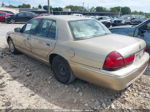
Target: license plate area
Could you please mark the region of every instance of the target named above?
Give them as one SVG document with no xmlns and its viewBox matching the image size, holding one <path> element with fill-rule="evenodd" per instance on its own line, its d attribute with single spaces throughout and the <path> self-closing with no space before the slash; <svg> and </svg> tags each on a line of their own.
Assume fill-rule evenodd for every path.
<svg viewBox="0 0 150 112">
<path fill-rule="evenodd" d="M 142 49 L 141 51 L 135 54 L 135 62 L 140 60 L 142 57 L 144 53 Z"/>
</svg>

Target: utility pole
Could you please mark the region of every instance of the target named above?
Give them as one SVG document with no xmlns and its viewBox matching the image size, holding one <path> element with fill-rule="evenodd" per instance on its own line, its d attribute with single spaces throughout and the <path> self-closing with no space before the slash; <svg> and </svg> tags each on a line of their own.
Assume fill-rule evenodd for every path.
<svg viewBox="0 0 150 112">
<path fill-rule="evenodd" d="M 9 5 L 11 5 L 10 0 L 9 1 Z"/>
<path fill-rule="evenodd" d="M 50 0 L 48 0 L 48 14 L 50 14 Z"/>
<path fill-rule="evenodd" d="M 5 3 L 3 2 L 2 1 L 1 7 L 5 7 Z"/>
<path fill-rule="evenodd" d="M 121 6 L 119 12 L 119 17 L 121 17 L 121 10 L 122 12 Z"/>
<path fill-rule="evenodd" d="M 84 11 L 84 1 L 83 3 L 83 13 Z"/>
</svg>

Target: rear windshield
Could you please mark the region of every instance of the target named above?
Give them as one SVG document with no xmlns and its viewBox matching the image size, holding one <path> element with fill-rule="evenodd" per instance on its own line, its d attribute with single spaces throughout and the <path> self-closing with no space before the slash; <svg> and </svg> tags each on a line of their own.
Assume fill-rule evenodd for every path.
<svg viewBox="0 0 150 112">
<path fill-rule="evenodd" d="M 96 20 L 92 19 L 88 19 L 86 20 L 82 20 L 70 21 L 69 24 L 70 28 L 72 32 L 73 37 L 77 40 L 84 39 L 86 39 L 100 36 L 109 34 L 111 33 L 106 27 Z"/>
</svg>

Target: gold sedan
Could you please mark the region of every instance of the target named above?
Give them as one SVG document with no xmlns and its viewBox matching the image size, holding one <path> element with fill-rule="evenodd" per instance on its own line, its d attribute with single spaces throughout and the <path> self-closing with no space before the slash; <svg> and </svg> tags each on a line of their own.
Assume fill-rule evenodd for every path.
<svg viewBox="0 0 150 112">
<path fill-rule="evenodd" d="M 59 81 L 65 84 L 68 84 L 75 80 L 76 77 L 89 82 L 109 88 L 117 90 L 121 90 L 127 87 L 134 81 L 139 77 L 140 77 L 147 67 L 149 59 L 149 54 L 145 52 L 146 43 L 143 40 L 125 36 L 113 34 L 101 23 L 94 19 L 86 18 L 82 17 L 66 16 L 47 16 L 35 18 L 28 22 L 21 28 L 15 28 L 14 32 L 8 32 L 7 36 L 7 40 L 10 50 L 14 55 L 20 51 L 38 59 L 46 63 L 51 65 L 55 78 Z"/>
</svg>

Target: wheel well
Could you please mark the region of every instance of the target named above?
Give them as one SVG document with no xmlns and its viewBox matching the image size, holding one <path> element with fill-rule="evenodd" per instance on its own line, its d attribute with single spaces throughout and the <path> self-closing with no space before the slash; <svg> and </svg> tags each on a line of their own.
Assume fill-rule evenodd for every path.
<svg viewBox="0 0 150 112">
<path fill-rule="evenodd" d="M 51 65 L 53 60 L 56 56 L 61 56 L 57 54 L 51 54 L 49 57 L 49 61 Z"/>
<path fill-rule="evenodd" d="M 51 54 L 49 57 L 49 63 L 52 64 L 53 59 L 57 56 L 58 56 L 66 60 L 64 57 L 58 54 Z"/>
<path fill-rule="evenodd" d="M 7 44 L 10 39 L 11 41 L 11 39 L 10 35 L 7 39 Z"/>
</svg>

